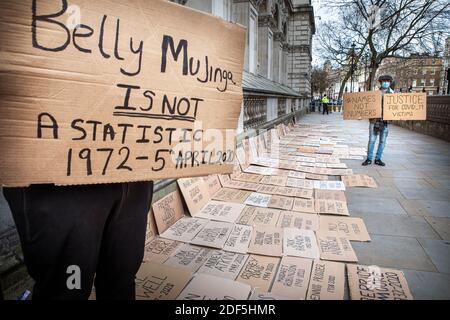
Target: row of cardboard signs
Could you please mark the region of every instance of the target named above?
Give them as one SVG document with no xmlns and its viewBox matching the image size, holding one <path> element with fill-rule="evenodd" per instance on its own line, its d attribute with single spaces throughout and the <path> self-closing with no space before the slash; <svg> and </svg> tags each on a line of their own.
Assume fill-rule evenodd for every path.
<svg viewBox="0 0 450 320">
<path fill-rule="evenodd" d="M 213 175 L 205 177 L 178 179 L 179 190 L 171 193 L 152 205 L 153 211 L 144 261 L 137 275 L 136 296 L 140 299 L 343 299 L 347 274 L 351 299 L 413 299 L 402 271 L 355 264 L 358 260 L 350 241 L 370 241 L 370 236 L 362 219 L 349 216 L 344 189 L 355 186 L 377 188 L 376 182 L 368 175 L 355 175 L 339 159 L 362 157 L 364 150 L 347 147 L 338 136 L 339 132 L 324 125 L 291 125 L 278 127 L 259 136 L 245 140 L 242 147 L 238 148 L 239 162 L 231 175 Z M 340 170 L 341 182 L 327 170 Z M 190 215 L 186 216 L 182 196 Z M 305 165 L 312 163 L 326 166 Z"/>
</svg>

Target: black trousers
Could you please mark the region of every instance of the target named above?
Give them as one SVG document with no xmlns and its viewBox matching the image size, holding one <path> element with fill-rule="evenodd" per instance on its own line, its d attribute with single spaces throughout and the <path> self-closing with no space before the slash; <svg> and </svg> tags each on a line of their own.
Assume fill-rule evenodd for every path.
<svg viewBox="0 0 450 320">
<path fill-rule="evenodd" d="M 33 292 L 33 299 L 88 299 L 95 279 L 96 299 L 135 299 L 135 276 L 143 258 L 147 220 L 153 192 L 153 182 L 137 182 L 132 183 L 105 184 L 74 186 L 35 185 L 24 188 L 4 188 L 3 192 L 10 206 L 21 241 L 25 263 L 30 275 L 35 281 Z M 71 265 L 79 268 L 80 289 L 73 288 L 75 271 Z"/>
<path fill-rule="evenodd" d="M 326 111 L 327 115 L 329 114 L 328 104 L 324 103 L 323 106 L 323 115 L 324 115 Z"/>
</svg>

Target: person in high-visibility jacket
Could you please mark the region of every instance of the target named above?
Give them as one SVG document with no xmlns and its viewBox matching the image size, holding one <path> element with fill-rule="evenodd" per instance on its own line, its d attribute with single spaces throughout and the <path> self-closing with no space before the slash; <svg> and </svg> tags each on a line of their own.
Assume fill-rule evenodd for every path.
<svg viewBox="0 0 450 320">
<path fill-rule="evenodd" d="M 325 94 L 322 99 L 321 101 L 323 106 L 323 114 L 324 116 L 326 110 L 328 116 L 329 113 L 328 104 L 329 104 L 329 100 L 326 94 Z"/>
</svg>

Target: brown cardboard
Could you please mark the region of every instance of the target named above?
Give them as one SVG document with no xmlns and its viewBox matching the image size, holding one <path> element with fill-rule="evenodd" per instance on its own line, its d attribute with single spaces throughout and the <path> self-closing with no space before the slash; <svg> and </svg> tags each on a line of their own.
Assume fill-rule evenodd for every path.
<svg viewBox="0 0 450 320">
<path fill-rule="evenodd" d="M 249 255 L 230 252 L 219 250 L 213 250 L 208 258 L 205 262 L 200 268 L 197 272 L 200 273 L 208 274 L 229 279 L 231 280 L 235 280 L 245 263 Z"/>
<path fill-rule="evenodd" d="M 346 196 L 344 191 L 336 190 L 326 190 L 316 189 L 314 192 L 314 198 L 317 200 L 333 200 L 347 202 Z"/>
<path fill-rule="evenodd" d="M 350 293 L 350 298 L 353 300 L 413 300 L 413 297 L 411 293 L 405 277 L 402 271 L 374 266 L 357 265 L 353 264 L 347 264 L 347 270 Z"/>
<path fill-rule="evenodd" d="M 355 175 L 350 175 L 342 176 L 341 179 L 347 187 L 359 187 L 378 188 L 377 184 L 373 178 L 367 175 L 363 174 L 353 174 Z"/>
<path fill-rule="evenodd" d="M 295 198 L 277 195 L 272 195 L 269 202 L 268 207 L 271 208 L 275 208 L 285 210 L 292 210 L 294 199 Z"/>
<path fill-rule="evenodd" d="M 263 207 L 268 207 L 268 205 L 272 196 L 267 194 L 257 193 L 259 192 L 252 192 L 245 201 L 245 204 L 250 206 Z"/>
<path fill-rule="evenodd" d="M 350 262 L 357 262 L 358 260 L 349 240 L 346 236 L 335 234 L 326 233 L 320 230 L 316 234 L 317 239 L 320 251 L 320 258 L 323 260 L 341 261 Z"/>
<path fill-rule="evenodd" d="M 202 178 L 205 183 L 206 183 L 210 197 L 211 197 L 222 188 L 221 183 L 217 174 L 213 174 L 215 175 L 210 175 L 203 177 Z"/>
<path fill-rule="evenodd" d="M 265 184 L 280 186 L 286 186 L 287 177 L 285 176 L 278 176 L 272 175 L 274 176 L 265 176 L 261 179 L 260 183 Z"/>
<path fill-rule="evenodd" d="M 314 260 L 307 294 L 307 300 L 344 300 L 345 275 L 345 263 L 332 262 L 328 261 Z"/>
<path fill-rule="evenodd" d="M 150 262 L 146 262 L 141 264 L 140 268 L 136 275 L 135 285 L 136 289 L 136 300 L 174 300 L 188 283 L 192 276 L 190 271 L 185 269 L 177 268 Z"/>
<path fill-rule="evenodd" d="M 278 187 L 274 185 L 259 184 L 258 187 L 258 189 L 256 190 L 258 193 L 271 194 L 276 194 L 276 191 Z"/>
<path fill-rule="evenodd" d="M 225 188 L 223 188 L 217 192 L 212 198 L 214 200 L 222 201 L 227 202 L 244 203 L 245 201 L 251 193 L 250 191 L 241 190 L 237 189 Z"/>
<path fill-rule="evenodd" d="M 244 254 L 248 252 L 248 248 L 250 243 L 253 227 L 251 226 L 239 224 L 235 224 L 227 240 L 224 245 L 223 249 L 227 251 L 239 253 L 243 253 Z"/>
<path fill-rule="evenodd" d="M 392 94 L 385 94 L 383 101 L 383 120 L 426 120 L 427 116 L 427 93 L 394 93 Z"/>
<path fill-rule="evenodd" d="M 249 256 L 236 281 L 248 284 L 254 288 L 258 288 L 258 290 L 265 291 L 269 291 L 273 280 L 276 274 L 277 268 L 281 258 L 256 255 L 249 255 Z"/>
<path fill-rule="evenodd" d="M 344 217 L 324 216 L 320 216 L 319 221 L 319 228 L 321 233 L 325 233 L 336 234 L 346 236 L 349 240 L 356 241 L 370 241 L 371 239 L 364 222 L 363 219 L 354 217 Z"/>
<path fill-rule="evenodd" d="M 233 224 L 225 222 L 217 221 L 209 221 L 197 234 L 190 242 L 192 244 L 213 248 L 222 249 L 233 227 Z"/>
<path fill-rule="evenodd" d="M 192 272 L 196 272 L 203 264 L 209 257 L 213 250 L 211 249 L 185 243 L 180 246 L 176 250 L 171 257 L 168 258 L 164 263 L 164 265 L 169 266 L 186 269 Z"/>
<path fill-rule="evenodd" d="M 246 205 L 236 203 L 211 200 L 203 207 L 197 215 L 197 217 L 202 218 L 232 223 L 236 221 L 240 216 Z"/>
<path fill-rule="evenodd" d="M 195 236 L 208 222 L 208 220 L 199 218 L 183 217 L 177 221 L 166 230 L 160 235 L 163 238 L 184 242 L 188 242 L 192 240 Z"/>
<path fill-rule="evenodd" d="M 157 263 L 162 263 L 166 261 L 178 247 L 182 243 L 177 241 L 176 241 L 159 237 L 155 237 L 150 243 L 146 244 L 145 248 L 143 261 L 149 261 Z"/>
<path fill-rule="evenodd" d="M 291 211 L 281 211 L 278 221 L 276 225 L 277 227 L 286 228 L 294 228 L 310 230 L 314 231 L 319 230 L 319 216 L 315 214 L 295 212 Z"/>
<path fill-rule="evenodd" d="M 341 215 L 345 216 L 349 216 L 349 212 L 348 210 L 347 203 L 342 201 L 332 200 L 317 200 L 316 198 L 315 203 L 315 211 L 320 214 Z"/>
<path fill-rule="evenodd" d="M 295 198 L 294 201 L 292 209 L 294 211 L 306 213 L 310 213 L 314 214 L 316 213 L 314 205 L 314 199 L 309 199 Z"/>
<path fill-rule="evenodd" d="M 318 259 L 320 256 L 314 231 L 295 228 L 283 228 L 283 256 L 294 256 L 307 258 L 314 259 Z"/>
<path fill-rule="evenodd" d="M 21 186 L 38 183 L 81 184 L 138 181 L 231 172 L 234 155 L 235 131 L 242 104 L 242 74 L 246 34 L 243 27 L 195 10 L 166 1 L 100 0 L 96 1 L 80 0 L 56 1 L 24 1 L 5 0 L 0 2 L 1 24 L 9 27 L 0 29 L 0 96 L 2 103 L 0 110 L 0 185 Z M 224 142 L 208 137 L 209 128 L 228 135 Z M 74 20 L 72 6 L 76 4 L 81 14 L 81 24 L 72 27 Z M 122 124 L 130 125 L 124 138 Z M 222 165 L 224 152 L 227 160 Z"/>
<path fill-rule="evenodd" d="M 281 211 L 277 209 L 260 207 L 246 206 L 238 220 L 238 223 L 248 225 L 254 225 L 252 226 L 258 225 L 275 226 L 278 220 Z"/>
<path fill-rule="evenodd" d="M 153 203 L 152 206 L 155 219 L 159 234 L 163 233 L 164 231 L 172 225 L 178 220 L 184 216 L 184 210 L 182 201 L 178 189 L 159 200 Z"/>
<path fill-rule="evenodd" d="M 256 191 L 259 187 L 260 185 L 256 183 L 241 181 L 234 180 L 230 180 L 228 181 L 223 181 L 225 182 L 221 185 L 225 188 L 238 189 L 252 191 Z"/>
<path fill-rule="evenodd" d="M 207 185 L 204 180 L 200 177 L 196 177 L 194 178 L 181 178 L 177 180 L 178 185 L 182 193 L 187 206 L 191 215 L 191 216 L 195 216 L 200 210 L 209 200 L 210 198 Z"/>
<path fill-rule="evenodd" d="M 344 120 L 359 119 L 381 118 L 382 113 L 381 110 L 381 99 L 382 95 L 380 90 L 375 91 L 369 91 L 353 93 L 345 93 L 343 97 L 343 116 Z"/>
<path fill-rule="evenodd" d="M 282 256 L 283 242 L 283 229 L 271 226 L 255 225 L 252 232 L 252 238 L 249 247 L 248 252 L 254 254 L 264 255 L 271 256 Z"/>
<path fill-rule="evenodd" d="M 251 182 L 255 183 L 260 182 L 260 181 L 263 177 L 262 175 L 254 174 L 252 174 L 243 172 L 238 175 L 234 176 L 233 175 L 233 180 L 235 180 L 247 182 Z"/>
<path fill-rule="evenodd" d="M 153 240 L 158 234 L 155 218 L 153 214 L 153 210 L 151 208 L 147 216 L 148 218 L 146 231 L 145 242 L 147 244 Z"/>
<path fill-rule="evenodd" d="M 307 292 L 312 265 L 312 260 L 298 257 L 283 257 L 280 263 L 280 265 L 272 287 L 271 293 L 291 299 L 300 300 L 305 300 Z"/>
<path fill-rule="evenodd" d="M 296 188 L 309 189 L 313 189 L 314 187 L 314 181 L 310 180 L 293 178 L 288 178 L 287 181 L 286 186 Z"/>
<path fill-rule="evenodd" d="M 297 188 L 296 190 L 295 197 L 300 198 L 310 199 L 313 198 L 313 189 L 307 189 Z"/>
</svg>

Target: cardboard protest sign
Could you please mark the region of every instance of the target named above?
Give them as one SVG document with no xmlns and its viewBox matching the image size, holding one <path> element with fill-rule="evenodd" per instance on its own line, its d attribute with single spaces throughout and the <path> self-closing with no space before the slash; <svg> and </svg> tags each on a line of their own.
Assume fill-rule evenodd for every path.
<svg viewBox="0 0 450 320">
<path fill-rule="evenodd" d="M 249 255 L 249 256 L 236 281 L 248 284 L 252 287 L 262 291 L 269 291 L 273 280 L 276 274 L 277 268 L 281 258 L 256 255 Z"/>
<path fill-rule="evenodd" d="M 345 191 L 345 186 L 343 182 L 341 181 L 314 181 L 314 189 L 333 190 L 338 190 Z"/>
<path fill-rule="evenodd" d="M 273 173 L 274 169 L 269 167 L 264 167 L 253 165 L 251 165 L 242 171 L 245 171 L 243 172 L 256 174 L 263 175 L 270 175 Z"/>
<path fill-rule="evenodd" d="M 166 261 L 172 254 L 181 244 L 181 242 L 176 241 L 168 239 L 157 237 L 152 241 L 145 246 L 144 256 L 143 261 L 149 261 L 157 263 L 162 263 Z"/>
<path fill-rule="evenodd" d="M 317 174 L 310 173 L 306 173 L 305 175 L 306 179 L 315 180 L 328 180 L 328 176 L 327 175 Z"/>
<path fill-rule="evenodd" d="M 275 226 L 278 220 L 280 214 L 280 210 L 271 208 L 255 207 L 250 206 L 246 206 L 239 219 L 237 223 L 248 225 L 260 225 Z"/>
<path fill-rule="evenodd" d="M 286 187 L 276 187 L 274 190 L 273 194 L 278 195 L 290 197 L 295 197 L 299 192 L 298 193 L 299 189 L 298 188 Z M 307 189 L 302 189 L 305 190 Z"/>
<path fill-rule="evenodd" d="M 145 243 L 147 244 L 153 240 L 158 234 L 158 232 L 154 215 L 153 216 L 153 212 L 150 208 L 150 210 L 147 216 L 148 217 L 147 222 L 146 232 L 145 239 Z"/>
<path fill-rule="evenodd" d="M 275 294 L 271 292 L 265 292 L 261 291 L 257 288 L 254 288 L 248 300 L 266 300 L 264 301 L 273 300 L 287 300 L 287 297 L 283 297 Z"/>
<path fill-rule="evenodd" d="M 280 186 L 286 186 L 287 177 L 285 176 L 277 176 L 271 175 L 273 176 L 264 176 L 261 180 L 260 182 L 263 184 L 266 184 Z"/>
<path fill-rule="evenodd" d="M 403 272 L 398 270 L 383 268 L 376 266 L 370 266 L 347 264 L 347 270 L 350 292 L 350 298 L 353 300 L 413 300 L 413 298 Z"/>
<path fill-rule="evenodd" d="M 163 233 L 164 231 L 172 225 L 178 220 L 184 216 L 184 210 L 182 201 L 178 189 L 159 200 L 153 203 L 152 206 L 155 219 L 159 234 Z"/>
<path fill-rule="evenodd" d="M 250 164 L 250 159 L 248 154 L 247 154 L 242 146 L 240 146 L 236 148 L 236 156 L 242 169 L 243 169 L 247 168 Z"/>
<path fill-rule="evenodd" d="M 208 190 L 210 198 L 211 197 L 218 191 L 221 189 L 221 183 L 218 177 L 218 175 L 214 174 L 216 175 L 209 175 L 205 177 L 202 177 L 203 181 L 206 183 Z"/>
<path fill-rule="evenodd" d="M 274 185 L 259 184 L 258 187 L 258 189 L 256 190 L 258 193 L 271 194 L 275 194 L 276 191 L 278 187 Z"/>
<path fill-rule="evenodd" d="M 246 300 L 250 294 L 251 290 L 250 285 L 234 281 L 224 278 L 206 274 L 198 273 L 194 277 L 181 293 L 177 299 L 178 300 Z"/>
<path fill-rule="evenodd" d="M 275 208 L 285 210 L 291 210 L 293 206 L 294 198 L 290 197 L 283 196 L 277 195 L 272 195 L 269 202 L 268 207 L 273 208 Z"/>
<path fill-rule="evenodd" d="M 233 227 L 233 224 L 225 222 L 215 221 L 209 221 L 200 231 L 190 242 L 190 243 L 203 246 L 215 248 L 222 249 Z"/>
<path fill-rule="evenodd" d="M 229 236 L 224 245 L 223 250 L 239 253 L 247 253 L 248 249 L 251 239 L 253 227 L 251 226 L 243 225 L 239 224 L 235 224 Z"/>
<path fill-rule="evenodd" d="M 426 120 L 427 116 L 427 93 L 393 93 L 384 95 L 383 110 L 383 120 Z"/>
<path fill-rule="evenodd" d="M 306 175 L 304 172 L 297 171 L 293 170 L 290 170 L 288 174 L 289 177 L 300 179 L 305 179 Z"/>
<path fill-rule="evenodd" d="M 346 196 L 344 191 L 336 190 L 326 190 L 316 189 L 314 193 L 314 198 L 317 200 L 334 200 L 338 201 L 347 202 Z"/>
<path fill-rule="evenodd" d="M 174 240 L 182 242 L 188 242 L 192 240 L 195 236 L 209 221 L 205 219 L 197 218 L 183 217 L 177 221 L 165 231 L 159 235 L 163 238 Z"/>
<path fill-rule="evenodd" d="M 164 265 L 187 269 L 193 272 L 197 271 L 209 257 L 213 249 L 210 249 L 185 243 L 177 248 L 173 255 L 167 259 L 164 263 Z"/>
<path fill-rule="evenodd" d="M 272 287 L 271 292 L 277 295 L 296 300 L 305 300 L 307 292 L 312 265 L 313 260 L 295 257 L 282 257 L 279 268 Z"/>
<path fill-rule="evenodd" d="M 261 181 L 260 180 L 264 177 L 263 176 L 258 174 L 254 174 L 242 172 L 242 173 L 239 174 L 233 177 L 234 180 L 242 181 L 247 182 L 252 182 L 256 183 Z"/>
<path fill-rule="evenodd" d="M 211 200 L 203 207 L 197 215 L 197 217 L 202 218 L 233 223 L 238 219 L 245 207 L 245 205 L 236 203 L 226 202 Z"/>
<path fill-rule="evenodd" d="M 313 189 L 308 189 L 296 188 L 295 196 L 296 198 L 300 198 L 311 199 L 313 196 Z"/>
<path fill-rule="evenodd" d="M 191 272 L 185 269 L 177 268 L 150 262 L 146 262 L 141 264 L 140 268 L 136 275 L 135 285 L 136 295 L 136 300 L 174 300 L 180 293 L 192 277 Z"/>
<path fill-rule="evenodd" d="M 227 181 L 223 181 L 225 182 L 221 185 L 225 188 L 236 189 L 252 191 L 256 191 L 259 187 L 260 185 L 257 183 L 248 182 L 242 181 L 233 180 L 229 180 Z"/>
<path fill-rule="evenodd" d="M 307 199 L 295 198 L 294 201 L 292 210 L 295 211 L 306 213 L 310 213 L 314 214 L 316 213 L 314 203 L 314 199 Z"/>
<path fill-rule="evenodd" d="M 289 211 L 281 211 L 278 221 L 276 226 L 282 228 L 295 228 L 315 231 L 319 229 L 319 216 L 315 214 L 304 213 Z"/>
<path fill-rule="evenodd" d="M 63 0 L 55 2 L 6 0 L 0 3 L 1 23 L 9 27 L 0 29 L 0 70 L 2 87 L 0 93 L 2 104 L 0 112 L 0 185 L 21 186 L 38 183 L 82 184 L 139 181 L 230 172 L 235 156 L 235 131 L 242 104 L 242 89 L 241 85 L 245 43 L 245 28 L 216 17 L 165 1 L 113 1 Z M 72 4 L 76 6 L 81 14 L 74 25 Z M 214 140 L 207 136 L 214 129 Z M 198 28 L 205 24 L 209 28 Z"/>
<path fill-rule="evenodd" d="M 320 255 L 314 231 L 295 228 L 283 228 L 283 255 L 288 256 L 304 257 L 305 258 L 318 259 Z"/>
<path fill-rule="evenodd" d="M 314 260 L 307 294 L 307 300 L 344 300 L 345 275 L 345 263 L 332 262 L 328 261 Z"/>
<path fill-rule="evenodd" d="M 261 207 L 267 207 L 270 201 L 271 197 L 271 195 L 264 194 L 256 192 L 252 192 L 245 201 L 246 206 L 247 205 Z"/>
<path fill-rule="evenodd" d="M 320 258 L 323 260 L 341 261 L 350 262 L 357 262 L 358 260 L 349 240 L 346 236 L 335 234 L 326 233 L 320 230 L 316 233 L 317 241 L 319 246 L 320 252 Z"/>
<path fill-rule="evenodd" d="M 382 113 L 381 108 L 382 94 L 380 90 L 375 91 L 369 91 L 353 93 L 345 93 L 343 97 L 343 116 L 344 120 L 360 119 L 381 118 Z"/>
<path fill-rule="evenodd" d="M 283 244 L 283 229 L 271 226 L 259 225 L 254 225 L 252 233 L 252 238 L 249 247 L 248 252 L 254 254 L 264 255 L 271 256 L 282 256 Z"/>
<path fill-rule="evenodd" d="M 245 201 L 251 193 L 251 192 L 243 190 L 227 188 L 223 188 L 217 192 L 212 198 L 214 200 L 222 201 L 227 202 L 242 203 L 246 202 Z"/>
<path fill-rule="evenodd" d="M 194 178 L 181 178 L 177 180 L 178 185 L 182 193 L 187 206 L 191 215 L 191 216 L 195 216 L 204 205 L 208 202 L 210 198 L 207 185 L 204 180 L 200 177 L 196 177 Z"/>
<path fill-rule="evenodd" d="M 347 203 L 342 201 L 332 200 L 317 200 L 316 198 L 315 203 L 315 211 L 320 214 L 341 215 L 345 216 L 349 216 L 349 212 L 348 210 Z"/>
<path fill-rule="evenodd" d="M 344 183 L 346 187 L 360 187 L 377 188 L 377 184 L 373 178 L 367 175 L 363 174 L 358 174 L 354 175 L 350 175 L 342 176 L 341 179 Z"/>
<path fill-rule="evenodd" d="M 241 254 L 219 250 L 213 250 L 209 257 L 197 272 L 199 273 L 203 273 L 225 278 L 235 280 L 249 256 L 245 254 Z"/>
<path fill-rule="evenodd" d="M 287 187 L 299 188 L 306 189 L 313 189 L 314 187 L 314 181 L 310 180 L 293 178 L 288 177 L 286 184 Z"/>
<path fill-rule="evenodd" d="M 350 240 L 357 241 L 370 241 L 371 239 L 364 222 L 361 218 L 351 217 L 342 217 L 324 216 L 320 216 L 319 220 L 320 226 L 319 225 L 320 232 L 324 234 L 329 233 L 333 234 L 334 233 L 345 236 Z"/>
</svg>

